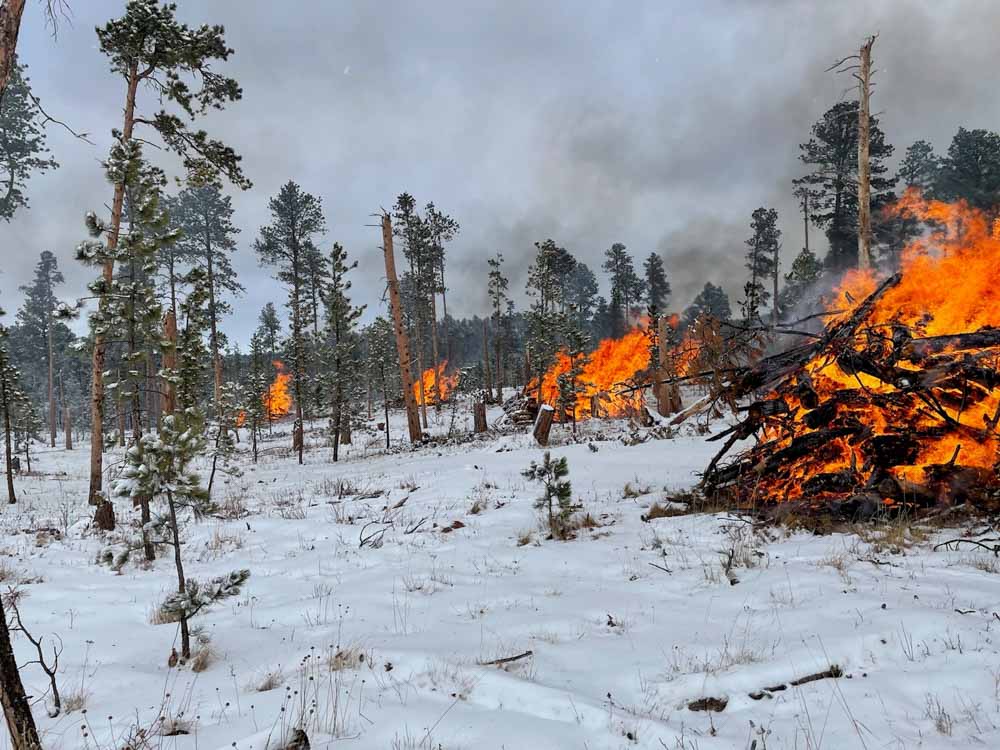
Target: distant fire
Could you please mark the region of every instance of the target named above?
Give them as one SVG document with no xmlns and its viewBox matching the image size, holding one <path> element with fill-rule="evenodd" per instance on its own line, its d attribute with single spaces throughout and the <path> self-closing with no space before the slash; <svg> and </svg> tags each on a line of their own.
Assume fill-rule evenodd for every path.
<svg viewBox="0 0 1000 750">
<path fill-rule="evenodd" d="M 421 403 L 421 383 L 423 387 L 423 393 L 426 404 L 432 405 L 437 403 L 437 393 L 435 389 L 435 368 L 431 367 L 423 372 L 419 381 L 414 382 L 414 393 L 417 403 Z M 436 369 L 437 377 L 437 387 L 440 392 L 442 402 L 447 401 L 450 394 L 459 383 L 459 376 L 457 372 L 450 375 L 446 374 L 448 360 L 443 360 Z"/>
<path fill-rule="evenodd" d="M 269 418 L 275 419 L 288 415 L 293 405 L 289 387 L 291 376 L 286 370 L 282 362 L 277 360 L 273 364 L 277 372 L 274 380 L 269 387 L 268 392 L 263 398 L 265 409 Z"/>
</svg>

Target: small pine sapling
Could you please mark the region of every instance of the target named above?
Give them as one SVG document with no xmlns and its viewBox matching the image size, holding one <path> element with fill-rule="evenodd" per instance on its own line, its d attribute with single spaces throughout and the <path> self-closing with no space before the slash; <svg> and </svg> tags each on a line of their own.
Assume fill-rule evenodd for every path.
<svg viewBox="0 0 1000 750">
<path fill-rule="evenodd" d="M 568 463 L 565 457 L 552 460 L 550 452 L 546 451 L 541 465 L 534 461 L 522 474 L 527 480 L 541 482 L 544 490 L 543 494 L 536 502 L 536 507 L 547 512 L 548 526 L 553 538 L 568 539 L 571 531 L 570 520 L 573 508 L 571 500 L 572 496 L 571 483 L 567 478 L 569 474 Z"/>
<path fill-rule="evenodd" d="M 191 657 L 189 620 L 216 602 L 236 594 L 249 576 L 248 570 L 235 571 L 203 584 L 186 578 L 183 567 L 178 511 L 188 507 L 197 518 L 211 511 L 211 504 L 197 474 L 189 466 L 205 447 L 205 432 L 203 418 L 195 409 L 189 409 L 164 416 L 158 435 L 147 435 L 127 450 L 124 468 L 119 479 L 112 485 L 115 496 L 131 498 L 142 497 L 166 500 L 166 514 L 157 516 L 151 523 L 152 531 L 160 531 L 162 542 L 172 546 L 179 590 L 164 601 L 159 610 L 166 620 L 180 622 L 181 655 L 185 660 Z"/>
<path fill-rule="evenodd" d="M 241 472 L 234 460 L 236 449 L 236 430 L 240 424 L 241 416 L 245 419 L 244 405 L 247 399 L 242 384 L 231 382 L 224 382 L 220 389 L 217 407 L 217 420 L 213 426 L 211 440 L 213 446 L 211 452 L 212 462 L 207 491 L 211 495 L 215 476 L 217 472 L 231 477 L 240 476 Z"/>
</svg>

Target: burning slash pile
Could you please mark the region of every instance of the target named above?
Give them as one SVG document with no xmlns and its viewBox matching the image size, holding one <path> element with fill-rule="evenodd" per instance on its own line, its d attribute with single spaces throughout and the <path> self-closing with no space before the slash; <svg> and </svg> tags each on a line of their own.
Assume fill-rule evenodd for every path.
<svg viewBox="0 0 1000 750">
<path fill-rule="evenodd" d="M 966 502 L 989 510 L 999 505 L 1000 339 L 1000 238 L 984 215 L 967 207 L 920 199 L 918 194 L 908 194 L 895 210 L 928 221 L 933 231 L 904 250 L 901 272 L 880 282 L 872 274 L 854 273 L 844 280 L 837 296 L 850 307 L 832 314 L 827 327 L 814 341 L 761 360 L 734 373 L 717 395 L 731 403 L 754 394 L 768 394 L 744 408 L 745 419 L 713 440 L 726 438 L 725 445 L 706 470 L 704 485 L 709 493 L 740 506 L 795 501 L 849 515 L 868 515 L 887 505 L 925 506 Z M 755 436 L 757 443 L 724 466 L 719 462 L 738 440 Z"/>
</svg>

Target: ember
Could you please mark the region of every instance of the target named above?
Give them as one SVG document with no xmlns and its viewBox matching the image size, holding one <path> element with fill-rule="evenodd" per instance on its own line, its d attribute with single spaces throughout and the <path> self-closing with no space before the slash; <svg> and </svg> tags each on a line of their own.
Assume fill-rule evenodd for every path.
<svg viewBox="0 0 1000 750">
<path fill-rule="evenodd" d="M 731 496 L 738 504 L 800 500 L 812 502 L 850 501 L 849 507 L 869 508 L 900 503 L 984 502 L 1000 484 L 997 472 L 998 450 L 997 422 L 1000 415 L 1000 290 L 1000 242 L 986 216 L 964 205 L 923 200 L 917 193 L 907 193 L 894 210 L 932 222 L 933 232 L 905 249 L 901 272 L 881 281 L 871 274 L 851 273 L 843 280 L 832 307 L 839 309 L 818 341 L 764 359 L 738 372 L 724 388 L 730 398 L 763 391 L 768 397 L 745 408 L 746 419 L 713 439 L 729 438 L 706 472 L 705 488 Z M 740 439 L 758 435 L 760 442 L 721 468 L 718 460 Z"/>
</svg>

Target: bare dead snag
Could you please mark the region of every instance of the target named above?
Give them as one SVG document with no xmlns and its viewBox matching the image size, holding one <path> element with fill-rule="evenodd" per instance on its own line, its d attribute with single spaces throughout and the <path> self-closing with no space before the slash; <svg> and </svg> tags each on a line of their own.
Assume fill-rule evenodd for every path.
<svg viewBox="0 0 1000 750">
<path fill-rule="evenodd" d="M 393 239 L 391 219 L 387 213 L 382 215 L 383 249 L 390 304 L 392 315 L 400 368 L 402 391 L 407 414 L 407 423 L 411 442 L 416 443 L 421 441 L 422 435 L 414 392 L 409 341 L 403 322 L 401 299 L 393 251 Z"/>
</svg>

